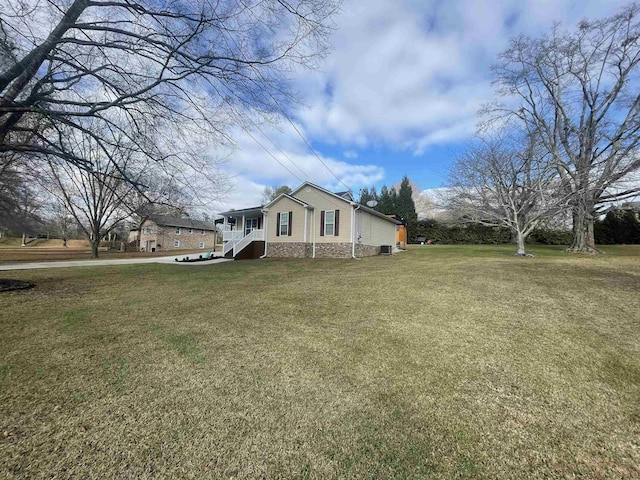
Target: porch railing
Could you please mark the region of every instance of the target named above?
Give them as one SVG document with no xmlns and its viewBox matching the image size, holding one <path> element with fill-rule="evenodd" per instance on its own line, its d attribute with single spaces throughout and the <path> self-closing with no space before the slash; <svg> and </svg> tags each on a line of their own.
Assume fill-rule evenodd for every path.
<svg viewBox="0 0 640 480">
<path fill-rule="evenodd" d="M 241 230 L 227 230 L 223 231 L 223 240 L 224 242 L 231 241 L 235 241 L 240 240 L 243 236 L 243 231 Z"/>
<path fill-rule="evenodd" d="M 245 236 L 242 235 L 243 231 L 234 231 L 228 233 L 233 233 L 233 235 L 229 235 L 228 240 L 223 245 L 223 256 L 232 251 L 234 257 L 253 241 L 261 241 L 265 240 L 265 231 L 262 229 L 255 229 Z M 223 234 L 223 240 L 226 240 L 224 236 Z"/>
</svg>

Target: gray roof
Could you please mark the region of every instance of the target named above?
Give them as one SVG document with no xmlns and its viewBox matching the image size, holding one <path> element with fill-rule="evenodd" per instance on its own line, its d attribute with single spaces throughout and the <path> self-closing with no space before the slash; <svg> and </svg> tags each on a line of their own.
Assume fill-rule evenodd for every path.
<svg viewBox="0 0 640 480">
<path fill-rule="evenodd" d="M 219 215 L 226 216 L 233 216 L 240 215 L 240 216 L 244 213 L 256 211 L 261 211 L 264 207 L 266 205 L 261 205 L 253 207 L 252 207 L 234 210 L 230 210 L 225 212 L 220 212 Z"/>
<path fill-rule="evenodd" d="M 353 195 L 352 195 L 350 191 L 343 191 L 341 192 L 334 192 L 335 195 L 342 197 L 349 200 L 354 201 Z"/>
<path fill-rule="evenodd" d="M 159 215 L 152 215 L 148 218 L 158 225 L 186 228 L 190 228 L 204 230 L 215 230 L 216 228 L 214 224 L 198 220 L 187 218 Z"/>
</svg>

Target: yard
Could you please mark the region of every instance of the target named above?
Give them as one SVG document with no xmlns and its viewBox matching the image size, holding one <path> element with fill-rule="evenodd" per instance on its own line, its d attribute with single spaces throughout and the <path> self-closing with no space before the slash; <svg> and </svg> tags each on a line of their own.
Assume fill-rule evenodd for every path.
<svg viewBox="0 0 640 480">
<path fill-rule="evenodd" d="M 21 238 L 0 238 L 0 264 L 22 262 L 40 262 L 74 260 L 86 260 L 91 259 L 91 246 L 87 240 L 69 240 L 67 248 L 62 246 L 62 240 L 50 240 L 44 239 L 32 240 L 28 246 L 21 247 Z M 106 247 L 101 247 L 100 254 L 100 259 L 112 259 L 168 256 L 192 253 L 194 249 L 171 249 L 154 252 L 120 252 L 116 250 L 109 251 Z"/>
<path fill-rule="evenodd" d="M 0 476 L 46 478 L 360 478 L 547 478 L 551 477 L 636 478 L 640 476 L 640 247 L 609 247 L 601 257 L 572 256 L 554 247 L 532 247 L 533 259 L 512 258 L 512 246 L 424 246 L 399 255 L 358 260 L 271 260 L 231 262 L 209 266 L 143 265 L 7 272 L 9 277 L 36 282 L 34 290 L 0 294 Z"/>
</svg>

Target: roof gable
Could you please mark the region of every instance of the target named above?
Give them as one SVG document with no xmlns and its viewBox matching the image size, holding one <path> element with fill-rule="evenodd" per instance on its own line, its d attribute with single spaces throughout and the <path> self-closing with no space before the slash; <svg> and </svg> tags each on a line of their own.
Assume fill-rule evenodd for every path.
<svg viewBox="0 0 640 480">
<path fill-rule="evenodd" d="M 347 203 L 351 206 L 355 205 L 359 205 L 359 209 L 373 215 L 398 225 L 403 223 L 393 218 L 387 216 L 377 211 L 363 205 L 358 204 L 354 201 L 347 198 L 336 193 L 331 192 L 310 182 L 306 181 L 294 190 L 291 192 L 290 196 L 295 196 L 295 194 L 301 190 L 306 187 L 310 187 L 315 189 L 323 193 L 332 197 L 343 201 Z M 340 192 L 344 194 L 349 193 L 349 198 L 352 198 L 349 192 Z"/>
<path fill-rule="evenodd" d="M 332 192 L 310 182 L 306 181 L 290 193 L 291 196 L 295 196 L 295 194 L 307 186 L 315 189 L 325 194 L 326 194 L 350 204 L 354 202 L 353 201 L 338 194 Z M 346 192 L 341 192 L 344 193 Z"/>
<path fill-rule="evenodd" d="M 290 194 L 283 193 L 279 195 L 274 199 L 263 207 L 267 208 L 271 206 L 276 203 L 284 197 L 289 199 L 301 205 L 306 208 L 314 208 L 311 205 L 297 198 Z"/>
</svg>

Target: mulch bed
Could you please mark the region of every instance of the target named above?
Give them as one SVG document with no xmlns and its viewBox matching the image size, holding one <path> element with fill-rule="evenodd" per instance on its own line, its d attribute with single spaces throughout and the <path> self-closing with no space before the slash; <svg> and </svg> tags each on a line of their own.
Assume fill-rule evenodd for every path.
<svg viewBox="0 0 640 480">
<path fill-rule="evenodd" d="M 33 283 L 25 281 L 12 279 L 4 279 L 0 278 L 0 292 L 27 289 L 34 287 Z"/>
<path fill-rule="evenodd" d="M 178 258 L 175 258 L 175 261 L 181 263 L 205 262 L 212 262 L 214 261 L 223 259 L 225 257 L 216 257 L 204 258 L 201 256 L 198 258 L 193 258 L 187 257 L 183 259 L 179 260 Z"/>
</svg>

